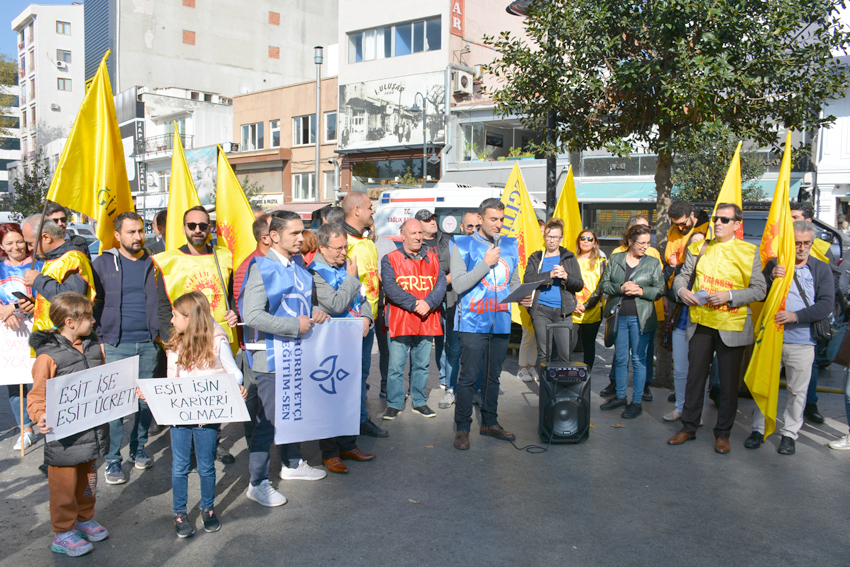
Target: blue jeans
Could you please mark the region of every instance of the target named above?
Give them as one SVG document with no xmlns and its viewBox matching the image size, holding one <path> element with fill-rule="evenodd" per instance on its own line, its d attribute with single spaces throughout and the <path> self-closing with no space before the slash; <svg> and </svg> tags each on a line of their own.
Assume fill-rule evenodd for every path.
<svg viewBox="0 0 850 567">
<path fill-rule="evenodd" d="M 11 407 L 15 420 L 16 427 L 20 427 L 21 423 L 21 417 L 20 404 L 21 400 L 20 391 L 20 385 L 16 384 L 8 385 L 8 395 Z M 27 403 L 26 394 L 30 389 L 30 385 L 24 385 L 24 394 L 23 398 L 24 406 L 24 428 L 30 428 L 34 426 L 30 419 L 26 410 Z"/>
<path fill-rule="evenodd" d="M 655 343 L 655 332 L 651 333 L 651 338 L 647 344 L 647 351 L 645 360 L 646 362 L 646 374 L 645 387 L 651 386 L 653 380 L 654 374 Z"/>
<path fill-rule="evenodd" d="M 200 480 L 201 496 L 199 508 L 213 508 L 215 496 L 215 457 L 219 424 L 202 426 L 172 426 L 170 431 L 172 458 L 173 513 L 187 513 L 188 485 L 188 475 L 193 442 L 194 442 L 197 469 Z"/>
<path fill-rule="evenodd" d="M 845 400 L 845 408 L 848 425 L 849 430 L 850 428 L 850 372 L 845 368 L 845 394 L 844 392 Z"/>
<path fill-rule="evenodd" d="M 249 464 L 250 483 L 255 487 L 269 478 L 270 448 L 274 442 L 275 430 L 275 374 L 256 372 L 257 396 L 255 415 L 250 416 L 254 424 L 250 447 Z M 292 443 L 278 446 L 281 461 L 283 465 L 293 468 L 297 467 L 301 461 L 300 443 Z"/>
<path fill-rule="evenodd" d="M 139 379 L 155 378 L 155 371 L 163 350 L 158 343 L 151 341 L 140 343 L 120 343 L 116 346 L 104 344 L 105 363 L 110 363 L 139 355 Z M 152 415 L 146 402 L 139 400 L 139 411 L 134 414 L 134 423 L 130 435 L 128 450 L 130 458 L 140 449 L 144 448 L 148 439 L 148 430 L 152 420 Z M 109 422 L 110 439 L 109 444 L 109 450 L 105 457 L 105 461 L 122 461 L 120 450 L 124 435 L 123 417 Z"/>
<path fill-rule="evenodd" d="M 403 336 L 401 337 L 389 337 L 389 363 L 387 389 L 387 406 L 401 410 L 404 404 L 404 368 L 409 356 L 411 364 L 411 370 L 410 389 L 413 407 L 418 407 L 428 404 L 424 391 L 427 383 L 429 362 L 431 351 L 431 336 Z"/>
<path fill-rule="evenodd" d="M 640 404 L 645 387 L 646 373 L 646 362 L 647 344 L 654 335 L 652 331 L 641 333 L 637 316 L 626 316 L 620 315 L 617 337 L 615 341 L 614 366 L 616 370 L 616 398 L 625 398 L 627 393 L 629 352 L 631 349 L 631 358 L 633 369 L 633 379 L 632 402 Z"/>
<path fill-rule="evenodd" d="M 460 356 L 461 352 L 459 334 L 454 327 L 453 317 L 450 310 L 449 316 L 446 320 L 445 331 L 445 339 L 440 362 L 441 382 L 446 384 L 446 389 L 450 391 L 455 391 L 457 384 L 460 367 Z"/>
<path fill-rule="evenodd" d="M 371 353 L 375 338 L 375 331 L 374 326 L 363 339 L 362 346 L 362 376 L 361 395 L 360 418 L 360 424 L 364 423 L 370 418 L 366 408 L 367 382 L 370 373 L 371 361 Z"/>
<path fill-rule="evenodd" d="M 445 358 L 444 354 L 445 352 L 446 329 L 447 324 L 445 307 L 443 307 L 441 311 L 441 328 L 443 332 L 442 335 L 433 337 L 435 354 L 435 361 L 439 375 L 439 381 L 441 385 L 446 385 L 446 370 L 444 366 Z"/>
</svg>

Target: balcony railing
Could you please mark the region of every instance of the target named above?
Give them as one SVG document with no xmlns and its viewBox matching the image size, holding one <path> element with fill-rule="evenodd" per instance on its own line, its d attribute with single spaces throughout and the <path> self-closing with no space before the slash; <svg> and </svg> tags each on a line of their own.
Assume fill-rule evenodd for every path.
<svg viewBox="0 0 850 567">
<path fill-rule="evenodd" d="M 168 134 L 144 138 L 143 147 L 137 154 L 144 153 L 146 154 L 151 153 L 171 151 L 173 148 L 174 138 L 175 134 Z M 191 149 L 193 146 L 193 136 L 189 135 L 179 135 L 184 149 Z"/>
</svg>

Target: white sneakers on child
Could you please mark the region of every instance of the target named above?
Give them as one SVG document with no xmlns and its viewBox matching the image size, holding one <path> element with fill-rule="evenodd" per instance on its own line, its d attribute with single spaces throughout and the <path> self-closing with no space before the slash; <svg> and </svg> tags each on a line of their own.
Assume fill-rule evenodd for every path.
<svg viewBox="0 0 850 567">
<path fill-rule="evenodd" d="M 26 449 L 30 447 L 33 443 L 35 439 L 35 434 L 32 432 L 24 432 L 23 437 L 23 448 Z M 13 450 L 17 451 L 21 451 L 21 445 L 22 437 L 18 436 L 15 444 Z"/>
</svg>

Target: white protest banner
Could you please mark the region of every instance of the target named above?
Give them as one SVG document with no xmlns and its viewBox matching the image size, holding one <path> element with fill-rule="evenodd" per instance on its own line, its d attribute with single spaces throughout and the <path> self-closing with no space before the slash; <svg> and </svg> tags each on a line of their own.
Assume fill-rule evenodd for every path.
<svg viewBox="0 0 850 567">
<path fill-rule="evenodd" d="M 190 377 L 139 380 L 138 384 L 158 424 L 163 425 L 177 425 L 210 424 L 248 421 L 250 418 L 245 404 L 242 398 L 236 377 L 232 374 L 216 374 Z"/>
<path fill-rule="evenodd" d="M 28 343 L 32 327 L 32 319 L 23 319 L 18 330 L 10 330 L 4 325 L 0 323 L 0 370 L 0 385 L 29 384 L 33 383 L 31 370 L 35 360 L 31 356 L 30 348 Z"/>
<path fill-rule="evenodd" d="M 55 441 L 136 412 L 138 408 L 136 391 L 139 363 L 139 356 L 132 357 L 78 372 L 46 380 L 46 424 L 53 429 L 46 436 L 46 441 Z"/>
<path fill-rule="evenodd" d="M 359 434 L 362 361 L 362 341 L 363 325 L 360 318 L 333 319 L 313 326 L 310 331 L 296 339 L 274 336 L 276 378 L 275 419 L 275 444 L 281 444 Z"/>
</svg>

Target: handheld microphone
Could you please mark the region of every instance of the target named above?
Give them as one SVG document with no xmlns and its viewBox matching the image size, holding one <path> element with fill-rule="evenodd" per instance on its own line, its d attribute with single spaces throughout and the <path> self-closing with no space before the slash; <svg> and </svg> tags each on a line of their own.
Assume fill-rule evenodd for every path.
<svg viewBox="0 0 850 567">
<path fill-rule="evenodd" d="M 493 236 L 493 242 L 495 247 L 499 247 L 500 245 L 501 234 L 496 234 L 494 235 Z"/>
</svg>

